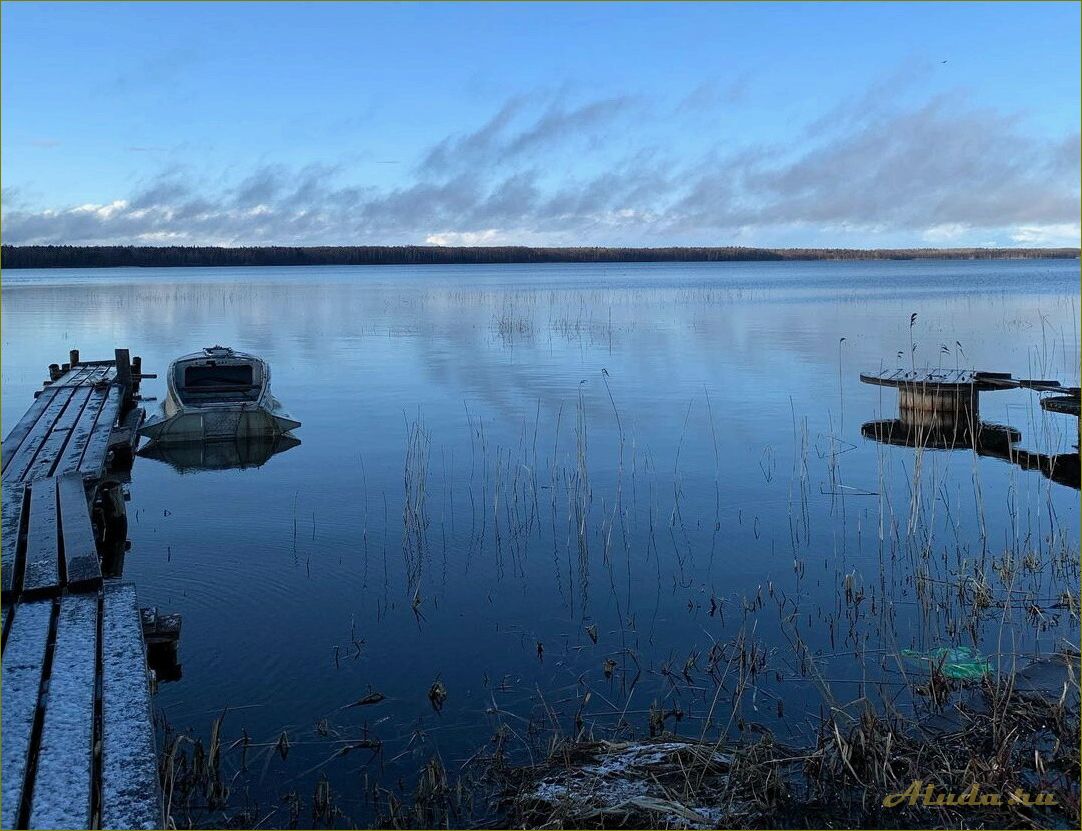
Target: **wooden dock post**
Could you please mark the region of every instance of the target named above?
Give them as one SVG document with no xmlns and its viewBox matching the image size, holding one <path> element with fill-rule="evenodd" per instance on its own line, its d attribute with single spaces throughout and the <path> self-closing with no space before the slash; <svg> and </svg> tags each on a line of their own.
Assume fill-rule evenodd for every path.
<svg viewBox="0 0 1082 831">
<path fill-rule="evenodd" d="M 71 366 L 75 366 L 79 363 L 80 353 L 78 349 L 71 349 L 69 352 L 69 358 Z"/>
<path fill-rule="evenodd" d="M 122 410 L 127 410 L 131 405 L 133 398 L 133 383 L 131 362 L 128 349 L 121 349 L 117 348 L 115 352 L 116 375 L 118 383 L 121 385 L 123 392 L 123 403 Z"/>
</svg>

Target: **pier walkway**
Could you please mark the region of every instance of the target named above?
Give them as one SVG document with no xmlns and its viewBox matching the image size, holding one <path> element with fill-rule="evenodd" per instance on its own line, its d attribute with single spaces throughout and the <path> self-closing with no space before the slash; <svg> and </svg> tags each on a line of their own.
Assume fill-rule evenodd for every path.
<svg viewBox="0 0 1082 831">
<path fill-rule="evenodd" d="M 145 647 L 135 588 L 103 572 L 101 553 L 124 548 L 126 523 L 119 481 L 112 476 L 113 466 L 128 464 L 143 411 L 133 403 L 140 376 L 138 359 L 131 363 L 126 350 L 117 350 L 113 361 L 80 362 L 74 350 L 69 365 L 50 367 L 50 377 L 30 408 L 3 441 L 0 499 L 2 516 L 0 588 L 2 592 L 2 758 L 0 772 L 0 826 L 4 828 L 163 828 Z"/>
</svg>

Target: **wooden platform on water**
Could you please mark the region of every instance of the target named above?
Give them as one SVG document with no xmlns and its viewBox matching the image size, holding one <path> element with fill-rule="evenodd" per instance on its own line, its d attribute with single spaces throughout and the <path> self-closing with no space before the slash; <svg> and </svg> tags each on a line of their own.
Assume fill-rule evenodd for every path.
<svg viewBox="0 0 1082 831">
<path fill-rule="evenodd" d="M 861 373 L 860 379 L 863 383 L 908 389 L 954 391 L 971 388 L 975 392 L 1009 389 L 1028 389 L 1038 392 L 1054 392 L 1065 398 L 1078 399 L 1082 390 L 1076 387 L 1064 387 L 1059 380 L 1014 378 L 1011 373 L 992 372 L 962 369 L 905 369 L 883 370 L 877 372 Z"/>
<path fill-rule="evenodd" d="M 116 360 L 80 363 L 75 352 L 65 370 L 55 367 L 33 404 L 3 441 L 0 499 L 2 511 L 2 734 L 0 778 L 0 824 L 1 828 L 158 828 L 163 826 L 150 701 L 150 688 L 140 612 L 133 586 L 104 578 L 98 549 L 109 529 L 100 504 L 110 458 L 123 449 L 143 413 L 132 404 L 138 380 L 125 350 L 117 350 Z"/>
</svg>

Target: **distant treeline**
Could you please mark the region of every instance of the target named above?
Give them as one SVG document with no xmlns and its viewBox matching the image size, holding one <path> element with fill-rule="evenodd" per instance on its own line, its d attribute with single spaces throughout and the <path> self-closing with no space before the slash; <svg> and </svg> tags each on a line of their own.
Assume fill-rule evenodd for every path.
<svg viewBox="0 0 1082 831">
<path fill-rule="evenodd" d="M 946 260 L 987 259 L 1079 258 L 1079 248 L 845 249 L 714 247 L 617 248 L 611 247 L 530 247 L 508 246 L 472 247 L 410 246 L 226 247 L 174 246 L 3 246 L 0 252 L 0 268 L 187 267 L 346 265 L 644 262 L 781 261 L 792 260 L 904 260 L 926 258 Z"/>
</svg>

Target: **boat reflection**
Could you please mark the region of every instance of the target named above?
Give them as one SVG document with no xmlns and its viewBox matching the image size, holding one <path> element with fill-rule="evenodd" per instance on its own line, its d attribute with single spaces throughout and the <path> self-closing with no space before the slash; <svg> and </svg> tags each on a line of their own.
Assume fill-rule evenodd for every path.
<svg viewBox="0 0 1082 831">
<path fill-rule="evenodd" d="M 181 473 L 218 470 L 257 468 L 265 464 L 271 457 L 289 450 L 301 444 L 300 440 L 290 435 L 282 434 L 275 436 L 261 436 L 251 435 L 224 441 L 172 443 L 150 442 L 138 451 L 139 456 L 159 461 L 169 465 Z"/>
</svg>

